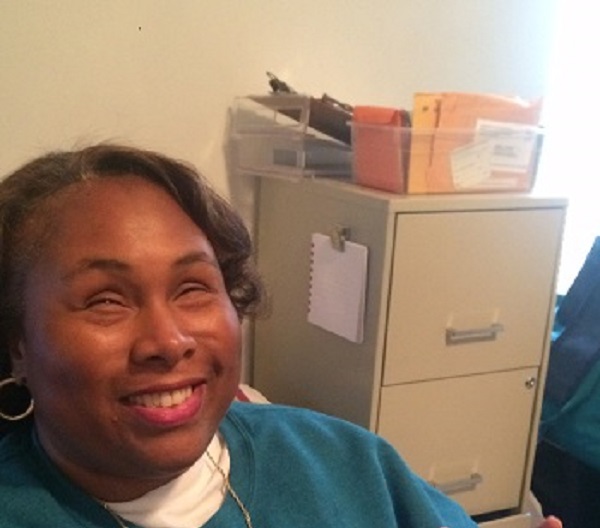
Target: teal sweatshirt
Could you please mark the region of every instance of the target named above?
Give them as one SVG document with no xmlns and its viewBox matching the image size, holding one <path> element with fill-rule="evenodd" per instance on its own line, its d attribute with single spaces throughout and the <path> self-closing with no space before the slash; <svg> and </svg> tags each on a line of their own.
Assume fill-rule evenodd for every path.
<svg viewBox="0 0 600 528">
<path fill-rule="evenodd" d="M 412 473 L 393 448 L 382 439 L 357 426 L 307 410 L 274 405 L 234 403 L 219 427 L 232 456 L 231 484 L 249 511 L 254 528 L 476 528 L 475 524 L 459 506 Z M 72 528 L 117 528 L 116 522 L 101 506 L 59 472 L 40 447 L 31 428 L 9 434 L 0 443 L 0 528 L 51 527 Z M 203 528 L 245 528 L 245 521 L 238 506 L 229 495 L 219 510 Z"/>
</svg>

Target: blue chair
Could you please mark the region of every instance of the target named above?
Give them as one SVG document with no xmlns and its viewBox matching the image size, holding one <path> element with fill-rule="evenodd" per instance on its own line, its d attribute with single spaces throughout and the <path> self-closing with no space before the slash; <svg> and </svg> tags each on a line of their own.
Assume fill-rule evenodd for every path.
<svg viewBox="0 0 600 528">
<path fill-rule="evenodd" d="M 600 503 L 597 498 L 600 487 L 600 237 L 597 237 L 577 277 L 558 305 L 555 320 L 555 329 L 551 345 L 539 438 L 532 478 L 532 491 L 540 503 L 545 515 L 553 514 L 562 518 L 565 528 L 600 528 Z"/>
</svg>

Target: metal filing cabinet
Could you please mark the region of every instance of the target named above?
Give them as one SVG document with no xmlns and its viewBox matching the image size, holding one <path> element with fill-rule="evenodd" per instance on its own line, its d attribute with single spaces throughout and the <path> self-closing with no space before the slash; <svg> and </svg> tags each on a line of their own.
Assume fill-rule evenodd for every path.
<svg viewBox="0 0 600 528">
<path fill-rule="evenodd" d="M 457 500 L 473 517 L 498 512 L 519 518 L 528 489 L 552 323 L 555 280 L 566 205 L 565 200 L 512 194 L 412 196 L 383 193 L 332 180 L 293 180 L 262 178 L 258 180 L 257 246 L 259 267 L 266 280 L 271 299 L 271 314 L 255 322 L 253 354 L 253 384 L 274 402 L 307 407 L 347 419 L 380 434 L 396 446 L 413 470 Z M 356 344 L 307 322 L 312 233 L 328 234 L 337 226 L 347 227 L 352 241 L 369 247 L 364 342 Z"/>
</svg>

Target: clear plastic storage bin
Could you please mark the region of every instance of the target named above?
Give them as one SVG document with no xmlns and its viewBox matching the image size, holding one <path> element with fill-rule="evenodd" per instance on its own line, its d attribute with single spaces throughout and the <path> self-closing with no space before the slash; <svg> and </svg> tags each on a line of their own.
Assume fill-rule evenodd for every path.
<svg viewBox="0 0 600 528">
<path fill-rule="evenodd" d="M 481 121 L 475 129 L 450 130 L 446 129 L 416 130 L 412 128 L 352 123 L 353 167 L 353 180 L 360 185 L 397 193 L 411 193 L 526 192 L 530 190 L 534 184 L 544 131 L 539 127 L 509 123 Z"/>
<path fill-rule="evenodd" d="M 350 178 L 352 171 L 351 145 L 335 139 L 311 127 L 312 99 L 307 96 L 295 94 L 271 94 L 271 95 L 239 97 L 235 100 L 232 115 L 231 138 L 234 142 L 238 169 L 242 172 L 253 174 L 299 177 L 325 176 Z"/>
</svg>

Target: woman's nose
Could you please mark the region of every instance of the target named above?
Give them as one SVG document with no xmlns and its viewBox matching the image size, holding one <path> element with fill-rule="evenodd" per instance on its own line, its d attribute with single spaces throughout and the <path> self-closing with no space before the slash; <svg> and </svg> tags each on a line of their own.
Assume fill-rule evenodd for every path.
<svg viewBox="0 0 600 528">
<path fill-rule="evenodd" d="M 195 352 L 197 344 L 195 339 L 185 328 L 182 324 L 181 318 L 177 316 L 176 310 L 166 304 L 150 306 L 143 308 L 138 315 L 136 337 L 132 349 L 132 360 L 137 363 L 145 363 L 149 362 L 171 366 L 175 364 L 182 359 L 192 356 Z"/>
</svg>

